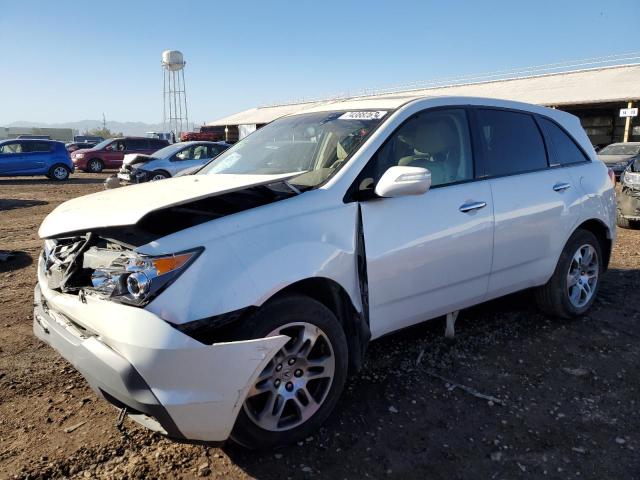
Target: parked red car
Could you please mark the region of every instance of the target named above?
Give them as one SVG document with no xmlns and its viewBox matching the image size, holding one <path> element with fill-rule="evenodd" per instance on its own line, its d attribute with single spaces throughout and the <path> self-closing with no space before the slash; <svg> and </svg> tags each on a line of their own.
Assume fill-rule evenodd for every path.
<svg viewBox="0 0 640 480">
<path fill-rule="evenodd" d="M 88 172 L 96 173 L 100 172 L 104 169 L 115 169 L 120 168 L 125 154 L 135 153 L 144 154 L 151 154 L 160 149 L 166 147 L 170 143 L 166 140 L 154 138 L 136 137 L 123 137 L 121 138 L 113 138 L 105 140 L 94 147 L 89 149 L 80 149 L 71 153 L 71 159 L 76 168 Z"/>
</svg>

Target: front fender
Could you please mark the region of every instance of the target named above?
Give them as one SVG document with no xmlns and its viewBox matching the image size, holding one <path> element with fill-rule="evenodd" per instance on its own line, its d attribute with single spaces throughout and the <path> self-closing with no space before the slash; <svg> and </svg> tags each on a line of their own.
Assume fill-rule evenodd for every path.
<svg viewBox="0 0 640 480">
<path fill-rule="evenodd" d="M 309 278 L 322 277 L 333 280 L 344 288 L 357 311 L 361 311 L 362 305 L 357 273 L 356 244 L 357 203 L 317 202 L 307 197 L 305 202 L 295 202 L 308 193 L 296 198 L 265 206 L 209 222 L 193 228 L 187 240 L 181 231 L 166 239 L 159 239 L 148 252 L 166 252 L 186 250 L 200 245 L 205 247 L 203 254 L 184 272 L 180 278 L 145 308 L 176 325 L 242 309 L 251 306 L 260 306 L 276 293 L 290 284 Z M 205 238 L 210 239 L 200 243 L 195 243 Z"/>
</svg>

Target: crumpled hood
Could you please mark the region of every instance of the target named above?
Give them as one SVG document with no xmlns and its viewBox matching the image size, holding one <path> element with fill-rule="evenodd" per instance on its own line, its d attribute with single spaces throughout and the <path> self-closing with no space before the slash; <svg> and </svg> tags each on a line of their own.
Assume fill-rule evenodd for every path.
<svg viewBox="0 0 640 480">
<path fill-rule="evenodd" d="M 635 155 L 598 155 L 598 158 L 604 163 L 608 165 L 612 165 L 623 162 L 628 163 L 631 159 L 635 157 Z"/>
<path fill-rule="evenodd" d="M 166 179 L 162 181 L 144 183 L 96 193 L 72 199 L 58 206 L 45 218 L 38 231 L 40 238 L 49 238 L 75 232 L 84 232 L 101 228 L 134 225 L 147 214 L 156 210 L 189 202 L 207 197 L 267 184 L 299 175 L 299 172 L 275 175 L 233 175 L 229 174 L 197 175 Z"/>
<path fill-rule="evenodd" d="M 137 165 L 147 163 L 152 160 L 154 160 L 153 156 L 142 154 L 126 154 L 123 159 L 123 165 Z"/>
</svg>

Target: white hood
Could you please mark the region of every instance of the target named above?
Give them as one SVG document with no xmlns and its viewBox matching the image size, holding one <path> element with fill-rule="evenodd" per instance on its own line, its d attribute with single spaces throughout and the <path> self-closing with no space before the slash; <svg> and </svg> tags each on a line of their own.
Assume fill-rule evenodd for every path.
<svg viewBox="0 0 640 480">
<path fill-rule="evenodd" d="M 276 175 L 238 175 L 224 174 L 187 176 L 146 183 L 95 193 L 70 200 L 58 206 L 47 216 L 41 225 L 38 233 L 41 238 L 49 238 L 73 232 L 83 232 L 98 228 L 134 225 L 147 214 L 156 210 L 193 201 L 210 196 L 217 195 L 250 187 L 267 184 L 299 175 L 299 172 Z"/>
</svg>

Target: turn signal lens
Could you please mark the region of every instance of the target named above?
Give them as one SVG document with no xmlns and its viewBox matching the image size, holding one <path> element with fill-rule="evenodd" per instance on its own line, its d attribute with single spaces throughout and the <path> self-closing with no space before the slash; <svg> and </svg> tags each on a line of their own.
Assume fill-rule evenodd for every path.
<svg viewBox="0 0 640 480">
<path fill-rule="evenodd" d="M 151 263 L 152 262 L 157 272 L 157 275 L 162 275 L 168 273 L 181 267 L 195 254 L 191 252 L 189 253 L 181 254 L 168 257 L 163 257 L 155 258 L 151 259 Z"/>
</svg>

